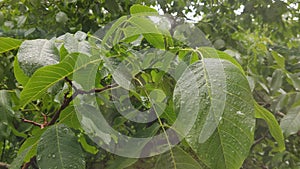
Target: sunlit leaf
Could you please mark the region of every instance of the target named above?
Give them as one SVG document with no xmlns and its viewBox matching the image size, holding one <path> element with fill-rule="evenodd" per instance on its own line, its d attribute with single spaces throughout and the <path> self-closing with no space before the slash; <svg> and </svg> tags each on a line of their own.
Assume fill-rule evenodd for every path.
<svg viewBox="0 0 300 169">
<path fill-rule="evenodd" d="M 0 53 L 6 52 L 11 50 L 16 49 L 21 45 L 22 41 L 22 40 L 10 38 L 8 37 L 0 37 Z"/>
<path fill-rule="evenodd" d="M 130 14 L 145 13 L 154 13 L 158 14 L 156 10 L 147 6 L 142 5 L 138 4 L 136 4 L 130 7 Z"/>
</svg>

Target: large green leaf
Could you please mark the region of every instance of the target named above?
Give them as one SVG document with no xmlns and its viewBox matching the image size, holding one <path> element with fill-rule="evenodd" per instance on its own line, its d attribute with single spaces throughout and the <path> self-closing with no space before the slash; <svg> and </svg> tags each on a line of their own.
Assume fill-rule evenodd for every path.
<svg viewBox="0 0 300 169">
<path fill-rule="evenodd" d="M 81 148 L 75 136 L 73 131 L 69 128 L 63 125 L 55 125 L 48 128 L 43 134 L 37 148 L 37 162 L 39 167 L 45 169 L 55 168 L 66 169 L 75 169 L 73 168 L 84 169 L 85 167 L 85 161 L 83 157 L 83 153 Z"/>
<path fill-rule="evenodd" d="M 180 148 L 180 147 L 177 146 L 173 148 L 172 151 L 167 152 L 159 156 L 158 160 L 157 160 L 154 168 L 157 169 L 200 169 L 202 168 L 198 162 L 187 152 Z"/>
<path fill-rule="evenodd" d="M 29 80 L 21 93 L 20 97 L 21 101 L 21 105 L 24 106 L 29 103 L 33 100 L 40 98 L 47 90 L 49 88 L 61 80 L 62 80 L 66 77 L 71 75 L 76 72 L 80 70 L 84 70 L 86 68 L 88 69 L 92 67 L 96 67 L 90 65 L 97 65 L 97 64 L 100 60 L 100 58 L 94 57 L 90 57 L 83 54 L 71 54 L 65 58 L 61 63 L 55 65 L 51 65 L 43 67 L 37 70 L 32 76 Z M 89 82 L 94 82 L 92 78 Z"/>
<path fill-rule="evenodd" d="M 298 107 L 291 108 L 287 114 L 285 115 L 281 121 L 280 126 L 282 129 L 285 135 L 285 136 L 289 136 L 296 133 L 300 130 L 300 106 L 296 106 Z"/>
<path fill-rule="evenodd" d="M 11 50 L 16 49 L 21 45 L 22 41 L 22 40 L 15 39 L 7 37 L 0 37 L 0 53 L 1 53 Z"/>
<path fill-rule="evenodd" d="M 195 76 L 189 78 L 195 78 L 199 82 L 193 85 L 198 85 L 200 93 L 200 109 L 195 124 L 186 138 L 187 141 L 202 161 L 209 167 L 215 169 L 239 169 L 248 154 L 253 141 L 255 121 L 253 109 L 253 101 L 247 80 L 242 71 L 232 63 L 225 60 L 221 60 L 216 58 L 210 58 L 209 54 L 201 53 L 202 61 L 198 61 L 188 67 L 195 72 Z M 206 125 L 212 128 L 205 128 Z M 189 75 L 183 74 L 183 77 Z M 222 96 L 225 92 L 225 98 Z M 222 69 L 218 69 L 221 65 Z M 222 112 L 218 112 L 220 108 Z M 203 135 L 206 139 L 202 139 Z"/>
<path fill-rule="evenodd" d="M 57 64 L 59 60 L 59 53 L 53 42 L 49 40 L 43 39 L 38 39 L 34 40 L 25 40 L 21 45 L 18 52 L 18 59 L 20 66 L 26 75 L 30 76 L 39 68 L 48 65 Z"/>
<path fill-rule="evenodd" d="M 278 144 L 277 151 L 283 151 L 285 150 L 285 146 L 283 134 L 281 129 L 276 119 L 273 114 L 266 109 L 259 105 L 255 102 L 255 117 L 261 119 L 265 120 L 269 128 L 271 134 L 277 142 Z"/>
</svg>

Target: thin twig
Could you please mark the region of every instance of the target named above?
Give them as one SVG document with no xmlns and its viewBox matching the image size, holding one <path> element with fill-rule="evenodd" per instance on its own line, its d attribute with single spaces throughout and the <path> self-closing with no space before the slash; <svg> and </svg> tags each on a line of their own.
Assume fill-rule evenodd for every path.
<svg viewBox="0 0 300 169">
<path fill-rule="evenodd" d="M 44 123 L 39 123 L 23 118 L 20 119 L 23 121 L 23 122 L 32 124 L 41 128 L 42 130 L 46 125 L 47 127 L 48 122 L 47 117 L 46 115 L 42 113 L 42 114 L 44 118 Z"/>
<path fill-rule="evenodd" d="M 256 146 L 258 144 L 266 138 L 267 136 L 268 131 L 267 131 L 262 135 L 263 136 L 254 141 L 254 144 L 253 142 L 252 147 Z"/>
</svg>

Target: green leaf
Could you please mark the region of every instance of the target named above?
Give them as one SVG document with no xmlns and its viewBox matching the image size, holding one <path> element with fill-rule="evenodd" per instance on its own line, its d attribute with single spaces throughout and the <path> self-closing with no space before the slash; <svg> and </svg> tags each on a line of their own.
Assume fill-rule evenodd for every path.
<svg viewBox="0 0 300 169">
<path fill-rule="evenodd" d="M 20 169 L 22 167 L 24 160 L 26 157 L 27 153 L 31 150 L 31 146 L 27 148 L 23 151 L 21 152 L 23 153 L 17 154 L 19 155 L 15 158 L 10 166 L 10 169 Z"/>
<path fill-rule="evenodd" d="M 92 154 L 96 154 L 99 150 L 98 151 L 97 147 L 93 146 L 88 144 L 85 137 L 82 135 L 81 134 L 78 141 L 82 144 L 81 145 L 85 151 L 90 153 Z"/>
<path fill-rule="evenodd" d="M 29 79 L 29 77 L 25 74 L 21 68 L 20 69 L 19 63 L 17 59 L 18 58 L 15 58 L 14 63 L 14 74 L 17 80 L 21 85 L 25 86 Z"/>
<path fill-rule="evenodd" d="M 24 72 L 26 75 L 30 76 L 39 68 L 44 66 L 49 65 L 57 64 L 59 61 L 59 53 L 53 42 L 45 39 L 37 39 L 35 40 L 25 40 L 21 45 L 18 52 L 18 60 L 21 68 Z"/>
<path fill-rule="evenodd" d="M 158 14 L 156 10 L 150 7 L 138 4 L 136 4 L 130 7 L 130 14 L 146 13 L 153 13 Z"/>
<path fill-rule="evenodd" d="M 241 167 L 243 162 L 248 155 L 251 146 L 253 141 L 255 121 L 253 109 L 253 100 L 247 79 L 239 68 L 230 62 L 221 59 L 211 58 L 210 53 L 201 53 L 202 61 L 198 61 L 188 67 L 195 73 L 194 77 L 184 74 L 182 75 L 190 79 L 195 78 L 198 82 L 193 85 L 198 85 L 200 96 L 200 100 L 199 104 L 200 108 L 195 124 L 186 137 L 187 141 L 199 157 L 208 167 L 218 169 L 237 169 Z"/>
<path fill-rule="evenodd" d="M 81 169 L 85 168 L 85 161 L 83 157 L 83 153 L 79 143 L 77 141 L 77 137 L 75 137 L 74 132 L 69 128 L 63 125 L 55 125 L 48 128 L 43 134 L 37 148 L 37 163 L 40 168 L 46 169 L 50 168 L 71 169 L 77 168 Z"/>
<path fill-rule="evenodd" d="M 129 167 L 135 163 L 138 159 L 136 158 L 128 158 L 117 156 L 115 159 L 108 161 L 108 167 L 105 169 L 123 169 Z"/>
<path fill-rule="evenodd" d="M 27 152 L 24 158 L 24 162 L 29 162 L 32 157 L 36 156 L 37 152 L 37 146 L 43 133 L 44 133 L 45 129 L 41 129 L 39 128 L 34 130 L 33 131 L 32 136 L 26 139 L 27 140 L 23 143 L 18 152 L 18 154 L 22 154 L 24 151 L 28 151 Z M 29 147 L 29 151 L 28 149 Z"/>
<path fill-rule="evenodd" d="M 65 50 L 67 50 L 67 53 L 74 53 L 76 52 L 84 54 L 89 56 L 91 52 L 90 49 L 91 48 L 88 42 L 86 41 L 85 40 L 87 36 L 87 34 L 83 32 L 79 31 L 74 34 L 67 33 L 57 38 L 56 43 L 56 45 L 60 47 L 60 53 L 62 57 L 61 59 L 62 61 L 66 52 Z"/>
<path fill-rule="evenodd" d="M 280 68 L 285 69 L 285 58 L 281 55 L 275 51 L 273 51 L 271 52 L 273 57 L 279 66 Z"/>
<path fill-rule="evenodd" d="M 199 51 L 205 55 L 205 57 L 210 58 L 216 58 L 223 59 L 229 61 L 233 64 L 240 69 L 240 70 L 244 75 L 244 72 L 242 66 L 231 56 L 226 53 L 221 51 L 217 51 L 213 48 L 209 47 L 201 47 L 197 49 L 199 50 Z"/>
<path fill-rule="evenodd" d="M 300 129 L 300 106 L 292 108 L 288 111 L 288 112 L 283 118 L 281 121 L 280 126 L 282 129 L 286 137 L 287 137 L 298 132 Z"/>
<path fill-rule="evenodd" d="M 16 49 L 21 45 L 22 41 L 22 40 L 10 38 L 8 37 L 0 37 L 0 53 L 3 53 L 11 50 Z"/>
<path fill-rule="evenodd" d="M 128 17 L 125 16 L 121 17 L 115 22 L 113 24 L 110 28 L 106 33 L 104 37 L 103 38 L 102 43 L 101 41 L 101 46 L 105 46 L 109 44 L 109 40 L 116 31 L 117 33 L 118 28 L 119 29 L 125 22 L 126 24 L 127 18 Z M 110 45 L 114 45 L 117 43 L 114 43 Z"/>
<path fill-rule="evenodd" d="M 282 86 L 283 73 L 282 70 L 278 69 L 277 69 L 273 72 L 272 77 L 270 84 L 270 88 L 272 92 L 275 92 L 279 90 Z"/>
<path fill-rule="evenodd" d="M 150 19 L 144 16 L 134 16 L 130 18 L 127 21 L 136 27 L 136 29 L 140 31 L 148 42 L 156 48 L 160 49 L 164 49 L 165 47 L 165 43 L 164 38 L 162 34 L 155 25 Z"/>
<path fill-rule="evenodd" d="M 288 79 L 292 82 L 294 88 L 299 91 L 300 89 L 300 83 L 299 74 L 297 73 L 293 73 L 295 74 L 288 73 L 287 75 Z"/>
<path fill-rule="evenodd" d="M 4 90 L 0 90 L 0 124 L 0 138 L 1 140 L 6 138 L 8 137 L 10 133 L 9 126 L 10 121 L 9 117 L 12 113 L 12 110 L 10 106 L 11 104 L 10 97 L 8 91 Z"/>
<path fill-rule="evenodd" d="M 80 122 L 79 122 L 77 118 L 75 109 L 74 109 L 73 105 L 70 105 L 62 111 L 60 116 L 59 119 L 59 123 L 65 124 L 66 125 L 71 128 L 78 130 L 82 129 L 81 128 Z"/>
<path fill-rule="evenodd" d="M 285 150 L 285 146 L 283 134 L 281 129 L 276 119 L 273 114 L 266 109 L 259 105 L 255 102 L 255 117 L 261 119 L 263 119 L 267 124 L 269 128 L 271 134 L 276 141 L 277 141 L 278 145 L 277 149 L 274 151 L 279 151 L 281 152 Z"/>
<path fill-rule="evenodd" d="M 74 53 L 76 54 L 71 54 L 67 57 L 60 63 L 59 64 L 46 66 L 39 69 L 34 73 L 27 83 L 20 95 L 21 102 L 21 106 L 24 106 L 31 102 L 31 101 L 39 98 L 46 93 L 47 89 L 66 77 L 67 77 L 78 71 L 83 70 L 90 67 L 94 64 L 98 65 L 96 64 L 102 59 L 95 57 L 90 57 L 83 54 L 78 54 Z M 90 82 L 94 82 L 92 78 Z M 91 78 L 93 77 L 92 75 Z"/>
<path fill-rule="evenodd" d="M 202 168 L 200 164 L 188 153 L 179 147 L 177 146 L 175 146 L 172 150 L 172 151 L 167 152 L 159 156 L 158 160 L 157 160 L 154 168 L 157 169 L 175 169 L 173 168 L 180 169 L 200 169 Z"/>
</svg>

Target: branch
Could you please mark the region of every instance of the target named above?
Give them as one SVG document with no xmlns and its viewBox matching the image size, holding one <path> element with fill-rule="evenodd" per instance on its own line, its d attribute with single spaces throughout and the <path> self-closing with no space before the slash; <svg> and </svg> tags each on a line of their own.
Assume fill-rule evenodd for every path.
<svg viewBox="0 0 300 169">
<path fill-rule="evenodd" d="M 0 168 L 2 168 L 9 169 L 10 165 L 6 163 L 0 162 Z"/>
<path fill-rule="evenodd" d="M 75 86 L 73 84 L 71 80 L 66 77 L 65 78 L 65 79 L 74 90 L 74 94 L 73 92 L 72 96 L 68 97 L 66 96 L 70 93 L 66 93 L 64 97 L 65 98 L 62 105 L 61 106 L 55 113 L 51 120 L 47 125 L 47 126 L 52 125 L 56 122 L 59 117 L 61 112 L 69 105 L 72 100 L 74 100 L 80 93 L 81 95 L 86 94 L 99 93 L 104 91 L 118 86 L 118 84 L 116 84 L 108 85 L 102 88 L 98 88 L 92 89 L 88 91 L 86 91 L 79 89 Z"/>
<path fill-rule="evenodd" d="M 43 124 L 39 123 L 29 120 L 22 118 L 21 119 L 23 122 L 32 124 L 41 128 L 42 129 L 47 126 L 49 126 L 55 124 L 61 113 L 78 95 L 90 94 L 103 92 L 104 91 L 118 86 L 118 84 L 116 84 L 108 85 L 102 88 L 97 88 L 86 91 L 79 89 L 75 86 L 73 84 L 71 80 L 66 77 L 65 78 L 66 82 L 74 89 L 74 93 L 69 97 L 68 98 L 69 92 L 65 93 L 63 102 L 59 109 L 56 111 L 52 118 L 50 122 L 48 122 L 47 117 L 47 116 L 43 114 L 44 118 L 44 122 Z"/>
</svg>

